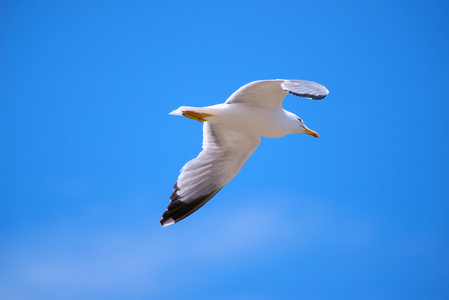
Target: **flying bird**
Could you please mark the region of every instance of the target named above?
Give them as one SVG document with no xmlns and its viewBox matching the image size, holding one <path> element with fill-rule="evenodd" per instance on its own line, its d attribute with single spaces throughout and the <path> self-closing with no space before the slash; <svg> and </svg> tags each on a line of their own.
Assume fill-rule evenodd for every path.
<svg viewBox="0 0 449 300">
<path fill-rule="evenodd" d="M 174 192 L 170 197 L 171 202 L 164 213 L 160 222 L 163 227 L 176 223 L 185 218 L 200 208 L 224 187 L 240 170 L 246 161 L 260 144 L 260 137 L 277 138 L 296 133 L 303 133 L 319 138 L 318 133 L 306 127 L 302 119 L 294 114 L 283 109 L 282 104 L 285 97 L 288 93 L 301 97 L 313 99 L 323 99 L 329 92 L 325 87 L 315 82 L 302 80 L 281 80 L 264 80 L 251 82 L 243 86 L 236 91 L 222 104 L 204 107 L 194 107 L 182 106 L 170 113 L 172 115 L 181 115 L 199 122 L 203 122 L 203 139 L 202 150 L 198 156 L 185 164 L 182 169 L 174 188 Z"/>
</svg>

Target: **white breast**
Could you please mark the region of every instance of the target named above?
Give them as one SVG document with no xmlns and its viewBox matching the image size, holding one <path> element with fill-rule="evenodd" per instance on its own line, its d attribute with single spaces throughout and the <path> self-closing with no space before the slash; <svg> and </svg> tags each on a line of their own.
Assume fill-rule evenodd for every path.
<svg viewBox="0 0 449 300">
<path fill-rule="evenodd" d="M 253 135 L 271 138 L 278 138 L 294 132 L 292 126 L 292 119 L 288 114 L 290 113 L 282 109 L 269 109 L 251 106 L 244 104 L 221 104 L 208 107 L 214 117 L 208 117 L 207 120 L 215 124 L 223 126 L 235 131 Z"/>
</svg>

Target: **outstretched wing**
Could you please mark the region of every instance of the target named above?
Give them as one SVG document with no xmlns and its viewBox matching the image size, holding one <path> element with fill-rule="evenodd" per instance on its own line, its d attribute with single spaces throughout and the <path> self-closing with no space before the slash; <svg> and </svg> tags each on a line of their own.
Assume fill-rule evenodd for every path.
<svg viewBox="0 0 449 300">
<path fill-rule="evenodd" d="M 303 80 L 285 80 L 281 85 L 282 89 L 296 96 L 318 100 L 323 99 L 329 92 L 324 86 L 315 82 Z"/>
<path fill-rule="evenodd" d="M 276 80 L 264 80 L 251 82 L 241 87 L 229 97 L 225 103 L 229 104 L 236 103 L 244 103 L 271 109 L 278 109 L 282 107 L 282 103 L 286 95 L 290 93 L 296 96 L 314 99 L 318 100 L 323 98 L 328 94 L 328 90 L 323 86 L 315 82 L 302 80 L 286 80 L 278 79 Z"/>
<path fill-rule="evenodd" d="M 182 169 L 174 188 L 174 192 L 170 197 L 171 202 L 162 217 L 161 224 L 165 226 L 175 223 L 185 218 L 200 208 L 208 201 L 238 173 L 245 162 L 260 144 L 260 138 L 257 136 L 242 134 L 208 122 L 204 122 L 203 129 L 203 151 L 195 158 L 186 163 Z"/>
</svg>

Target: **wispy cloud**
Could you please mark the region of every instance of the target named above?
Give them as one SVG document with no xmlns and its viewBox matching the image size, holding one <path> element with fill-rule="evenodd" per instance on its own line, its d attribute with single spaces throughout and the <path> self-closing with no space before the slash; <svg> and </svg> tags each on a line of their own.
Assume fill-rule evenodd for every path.
<svg viewBox="0 0 449 300">
<path fill-rule="evenodd" d="M 202 232 L 188 232 L 182 228 L 183 224 L 177 224 L 176 230 L 169 231 L 159 227 L 147 230 L 147 223 L 140 226 L 135 224 L 126 228 L 108 227 L 108 229 L 91 231 L 87 228 L 61 225 L 44 231 L 31 231 L 26 235 L 6 242 L 9 246 L 8 250 L 4 251 L 1 276 L 0 293 L 11 299 L 78 299 L 94 294 L 97 299 L 121 295 L 134 295 L 134 297 L 144 294 L 161 295 L 166 288 L 164 281 L 172 270 L 176 270 L 188 261 L 197 263 L 200 267 L 203 263 L 219 265 L 226 263 L 229 259 L 238 257 L 243 258 L 249 256 L 255 247 L 261 247 L 271 240 L 270 228 L 275 225 L 276 213 L 265 207 L 249 209 L 238 212 L 234 208 L 219 213 L 223 223 L 214 223 L 214 215 L 205 215 L 202 222 L 211 225 Z"/>
<path fill-rule="evenodd" d="M 272 203 L 273 195 L 258 195 L 237 206 L 222 206 L 218 209 L 209 209 L 195 215 L 194 219 L 165 228 L 148 220 L 131 222 L 126 226 L 109 225 L 93 230 L 82 223 L 53 224 L 53 228 L 30 230 L 28 234 L 6 240 L 7 248 L 2 250 L 0 295 L 10 300 L 31 299 L 81 299 L 90 298 L 101 299 L 124 298 L 143 299 L 165 297 L 170 281 L 175 280 L 178 287 L 186 296 L 202 286 L 209 279 L 205 274 L 201 274 L 202 282 L 198 282 L 195 277 L 206 270 L 225 269 L 234 264 L 263 264 L 269 256 L 281 252 L 287 257 L 297 258 L 324 249 L 342 252 L 361 251 L 381 242 L 383 229 L 376 220 L 364 215 L 349 214 L 337 209 L 327 201 L 303 196 L 301 202 L 285 194 L 276 203 Z M 231 297 L 248 294 L 242 291 L 236 291 Z M 407 251 L 399 247 L 396 252 Z"/>
</svg>

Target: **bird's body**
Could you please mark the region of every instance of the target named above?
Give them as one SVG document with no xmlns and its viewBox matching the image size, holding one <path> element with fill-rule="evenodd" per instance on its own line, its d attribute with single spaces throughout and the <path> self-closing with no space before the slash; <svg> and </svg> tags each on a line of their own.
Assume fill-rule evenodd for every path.
<svg viewBox="0 0 449 300">
<path fill-rule="evenodd" d="M 182 115 L 182 111 L 190 110 L 211 115 L 210 117 L 207 117 L 207 121 L 214 124 L 219 125 L 238 132 L 259 136 L 271 138 L 278 138 L 293 133 L 296 129 L 297 117 L 293 114 L 283 109 L 266 109 L 256 106 L 252 106 L 242 103 L 237 103 L 233 104 L 220 104 L 201 108 L 189 107 L 183 107 L 171 113 Z"/>
<path fill-rule="evenodd" d="M 317 133 L 307 128 L 302 120 L 294 114 L 283 109 L 282 102 L 285 96 L 289 93 L 298 96 L 315 99 L 323 99 L 328 93 L 326 88 L 316 83 L 302 80 L 265 80 L 252 82 L 242 87 L 232 94 L 225 103 L 201 108 L 182 106 L 169 114 L 182 115 L 203 123 L 203 150 L 198 157 L 188 162 L 182 169 L 177 182 L 174 187 L 175 191 L 170 198 L 171 202 L 160 223 L 164 226 L 170 225 L 183 219 L 198 209 L 208 201 L 238 173 L 245 162 L 260 144 L 260 136 L 271 138 L 276 138 L 295 133 L 305 133 L 319 138 Z"/>
</svg>

